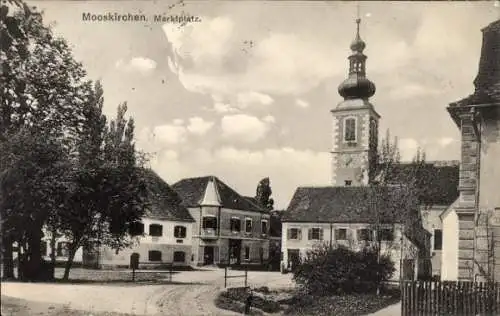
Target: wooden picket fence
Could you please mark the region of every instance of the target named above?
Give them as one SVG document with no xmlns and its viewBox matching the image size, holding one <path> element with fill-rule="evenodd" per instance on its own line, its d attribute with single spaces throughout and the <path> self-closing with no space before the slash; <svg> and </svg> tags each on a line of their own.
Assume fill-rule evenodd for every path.
<svg viewBox="0 0 500 316">
<path fill-rule="evenodd" d="M 401 316 L 453 315 L 500 315 L 500 283 L 488 283 L 461 281 L 403 281 L 401 284 L 401 295 L 402 301 Z"/>
</svg>

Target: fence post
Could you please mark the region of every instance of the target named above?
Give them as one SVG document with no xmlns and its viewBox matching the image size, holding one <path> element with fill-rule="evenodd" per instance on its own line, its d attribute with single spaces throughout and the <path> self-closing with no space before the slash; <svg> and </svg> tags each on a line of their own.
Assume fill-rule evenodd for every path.
<svg viewBox="0 0 500 316">
<path fill-rule="evenodd" d="M 133 267 L 132 270 L 132 281 L 135 282 L 135 267 Z"/>
<path fill-rule="evenodd" d="M 246 289 L 248 282 L 247 284 L 248 269 L 247 265 L 245 265 L 245 285 L 244 285 Z"/>
<path fill-rule="evenodd" d="M 225 265 L 224 270 L 225 270 L 224 281 L 224 288 L 227 288 L 227 265 Z"/>
<path fill-rule="evenodd" d="M 172 282 L 173 278 L 173 263 L 171 263 L 169 267 L 169 281 Z"/>
</svg>

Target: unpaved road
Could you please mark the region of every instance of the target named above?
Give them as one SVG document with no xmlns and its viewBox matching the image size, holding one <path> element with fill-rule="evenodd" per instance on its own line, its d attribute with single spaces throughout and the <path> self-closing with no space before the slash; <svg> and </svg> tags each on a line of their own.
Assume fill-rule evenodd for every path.
<svg viewBox="0 0 500 316">
<path fill-rule="evenodd" d="M 30 301 L 47 302 L 67 305 L 72 309 L 87 311 L 102 311 L 128 313 L 136 315 L 209 316 L 231 316 L 240 314 L 219 309 L 214 304 L 214 299 L 224 286 L 224 270 L 220 269 L 183 272 L 174 275 L 174 281 L 186 283 L 184 284 L 144 285 L 106 285 L 25 283 L 5 282 L 1 283 L 1 295 L 25 299 Z M 248 286 L 265 286 L 279 288 L 292 286 L 289 275 L 282 275 L 278 272 L 248 272 Z M 233 278 L 228 281 L 228 286 L 243 286 L 244 278 Z M 243 275 L 244 271 L 229 271 L 229 275 Z"/>
</svg>

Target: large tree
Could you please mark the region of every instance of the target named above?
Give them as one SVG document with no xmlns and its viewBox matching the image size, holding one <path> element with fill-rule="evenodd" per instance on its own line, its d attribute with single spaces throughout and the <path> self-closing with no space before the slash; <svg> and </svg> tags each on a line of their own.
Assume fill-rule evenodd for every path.
<svg viewBox="0 0 500 316">
<path fill-rule="evenodd" d="M 269 210 L 272 210 L 274 207 L 274 201 L 271 197 L 272 191 L 270 184 L 270 179 L 267 177 L 259 181 L 256 191 L 256 200 L 258 201 L 260 205 Z"/>
<path fill-rule="evenodd" d="M 3 193 L 0 199 L 0 211 L 2 215 L 2 255 L 5 277 L 13 277 L 12 243 L 17 240 L 20 251 L 25 250 L 24 258 L 30 268 L 28 274 L 37 274 L 35 267 L 40 263 L 39 252 L 42 224 L 54 210 L 53 204 L 60 196 L 56 191 L 60 189 L 58 183 L 65 180 L 59 178 L 64 167 L 54 169 L 53 165 L 68 166 L 65 160 L 68 156 L 76 126 L 76 119 L 80 114 L 81 105 L 85 102 L 86 92 L 84 78 L 85 73 L 81 65 L 73 59 L 70 49 L 64 40 L 53 36 L 51 29 L 43 25 L 42 16 L 37 10 L 20 1 L 7 1 L 0 4 L 0 145 L 4 150 L 0 150 L 0 173 L 2 177 L 0 184 Z M 10 194 L 14 189 L 22 198 L 18 199 Z M 13 212 L 18 220 L 8 220 Z M 23 227 L 29 227 L 30 232 L 25 231 Z M 39 206 L 34 207 L 34 200 Z"/>
</svg>

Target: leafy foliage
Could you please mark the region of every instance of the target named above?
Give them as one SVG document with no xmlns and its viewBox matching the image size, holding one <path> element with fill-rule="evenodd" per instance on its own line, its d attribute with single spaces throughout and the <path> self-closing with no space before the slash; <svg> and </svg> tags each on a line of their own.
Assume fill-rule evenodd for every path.
<svg viewBox="0 0 500 316">
<path fill-rule="evenodd" d="M 270 197 L 272 193 L 271 187 L 270 186 L 270 182 L 269 178 L 263 178 L 259 183 L 257 187 L 256 194 L 256 198 L 259 203 L 265 208 L 269 210 L 272 210 L 274 206 L 274 200 Z"/>
<path fill-rule="evenodd" d="M 350 293 L 367 293 L 374 290 L 385 281 L 389 279 L 395 271 L 394 264 L 388 256 L 381 256 L 379 262 L 377 250 L 365 247 L 362 251 L 356 252 L 341 246 L 336 248 L 330 248 L 323 246 L 311 249 L 303 260 L 294 270 L 294 280 L 300 285 L 309 293 L 319 295 Z"/>
</svg>

